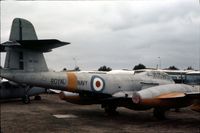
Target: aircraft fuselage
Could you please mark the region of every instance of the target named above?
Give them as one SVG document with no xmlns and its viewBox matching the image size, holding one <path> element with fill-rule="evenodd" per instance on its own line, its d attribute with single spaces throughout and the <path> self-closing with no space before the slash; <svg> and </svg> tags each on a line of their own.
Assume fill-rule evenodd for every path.
<svg viewBox="0 0 200 133">
<path fill-rule="evenodd" d="M 112 95 L 116 92 L 123 91 L 138 91 L 144 88 L 160 85 L 174 83 L 172 80 L 168 80 L 164 78 L 162 79 L 159 77 L 154 76 L 156 75 L 149 75 L 143 74 L 145 75 L 137 74 L 109 74 L 105 72 L 100 72 L 96 71 L 98 72 L 34 72 L 36 73 L 28 72 L 16 72 L 14 73 L 10 72 L 2 73 L 2 77 L 3 77 L 16 82 L 18 83 L 31 85 L 40 87 L 57 89 L 59 90 L 71 92 L 89 91 L 90 92 L 108 94 Z"/>
</svg>

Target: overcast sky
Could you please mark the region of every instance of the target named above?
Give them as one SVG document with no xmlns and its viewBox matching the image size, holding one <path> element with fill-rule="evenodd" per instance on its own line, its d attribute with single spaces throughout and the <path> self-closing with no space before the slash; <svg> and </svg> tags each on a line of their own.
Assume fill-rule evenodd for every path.
<svg viewBox="0 0 200 133">
<path fill-rule="evenodd" d="M 198 0 L 188 0 L 152 1 L 146 0 L 148 1 L 116 1 L 118 2 L 92 1 L 64 1 L 55 2 L 49 1 L 11 2 L 1 1 L 1 42 L 7 41 L 9 37 L 12 20 L 16 17 L 24 18 L 32 22 L 35 27 L 39 39 L 47 39 L 54 38 L 62 41 L 71 42 L 71 44 L 66 46 L 55 49 L 51 52 L 45 54 L 48 67 L 59 71 L 65 67 L 68 69 L 73 69 L 76 64 L 83 70 L 91 70 L 98 69 L 100 66 L 105 65 L 115 69 L 131 69 L 139 63 L 143 63 L 147 67 L 155 67 L 159 62 L 159 57 L 160 57 L 162 69 L 174 65 L 180 69 L 184 69 L 191 65 L 194 69 L 199 69 L 200 51 L 200 5 Z M 5 53 L 1 57 L 1 62 L 4 63 Z"/>
</svg>

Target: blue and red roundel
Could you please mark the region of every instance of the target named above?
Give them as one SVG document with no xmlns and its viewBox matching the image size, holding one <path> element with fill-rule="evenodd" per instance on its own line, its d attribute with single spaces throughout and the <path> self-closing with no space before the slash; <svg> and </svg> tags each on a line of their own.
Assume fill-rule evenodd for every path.
<svg viewBox="0 0 200 133">
<path fill-rule="evenodd" d="M 104 79 L 99 76 L 94 75 L 93 77 L 92 75 L 91 82 L 91 86 L 92 90 L 98 92 L 102 92 L 105 86 L 105 83 Z"/>
</svg>

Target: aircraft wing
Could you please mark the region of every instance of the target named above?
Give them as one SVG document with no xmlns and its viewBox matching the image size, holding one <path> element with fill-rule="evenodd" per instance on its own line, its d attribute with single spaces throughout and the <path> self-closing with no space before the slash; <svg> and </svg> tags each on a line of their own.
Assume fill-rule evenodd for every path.
<svg viewBox="0 0 200 133">
<path fill-rule="evenodd" d="M 114 99 L 115 98 L 132 98 L 134 91 L 121 91 L 116 93 L 115 93 L 112 95 Z"/>
<path fill-rule="evenodd" d="M 195 89 L 191 86 L 182 84 L 171 84 L 167 85 L 163 85 L 152 87 L 138 91 L 121 91 L 116 93 L 112 95 L 113 97 L 113 99 L 122 98 L 129 100 L 132 99 L 133 104 L 137 105 L 153 107 L 158 107 L 175 108 L 184 107 L 190 105 L 196 100 L 200 100 L 200 91 L 199 91 Z"/>
<path fill-rule="evenodd" d="M 198 92 L 188 92 L 190 93 L 184 92 L 186 93 L 180 92 L 171 92 L 173 93 L 164 94 L 157 97 L 157 98 L 165 100 L 163 99 L 171 99 L 182 98 L 186 97 L 191 98 L 200 98 L 200 93 Z"/>
<path fill-rule="evenodd" d="M 57 94 L 61 93 L 61 90 L 49 89 L 50 92 Z"/>
<path fill-rule="evenodd" d="M 185 92 L 187 93 L 179 92 L 170 92 L 172 93 L 162 94 L 154 98 L 157 99 L 164 100 L 171 99 L 175 99 L 187 97 L 188 98 L 200 99 L 200 92 L 191 92 L 189 93 Z M 137 93 L 134 91 L 121 91 L 116 93 L 115 93 L 112 95 L 114 99 L 115 98 L 133 98 L 133 96 Z"/>
</svg>

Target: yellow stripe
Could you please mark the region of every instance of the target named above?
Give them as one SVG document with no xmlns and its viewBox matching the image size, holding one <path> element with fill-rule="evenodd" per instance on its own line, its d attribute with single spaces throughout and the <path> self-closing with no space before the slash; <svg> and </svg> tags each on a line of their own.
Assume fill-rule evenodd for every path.
<svg viewBox="0 0 200 133">
<path fill-rule="evenodd" d="M 76 73 L 70 72 L 68 72 L 67 75 L 68 83 L 66 89 L 66 90 L 71 92 L 75 92 L 75 91 L 77 87 L 77 78 L 75 74 Z"/>
</svg>

